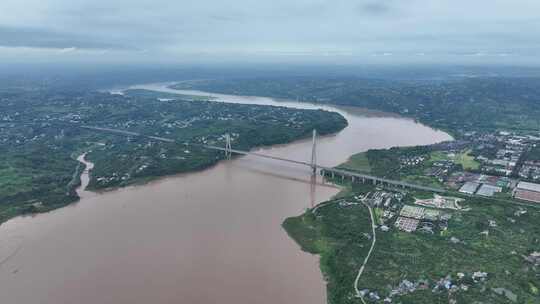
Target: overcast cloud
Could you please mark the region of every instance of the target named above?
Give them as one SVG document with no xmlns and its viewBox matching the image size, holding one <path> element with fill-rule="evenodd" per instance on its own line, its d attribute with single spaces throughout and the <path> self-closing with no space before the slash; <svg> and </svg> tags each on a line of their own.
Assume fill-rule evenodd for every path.
<svg viewBox="0 0 540 304">
<path fill-rule="evenodd" d="M 396 60 L 414 62 L 446 60 L 482 61 L 485 57 L 492 62 L 534 62 L 540 52 L 540 1 L 536 0 L 274 0 L 270 1 L 254 0 L 150 0 L 137 1 L 117 0 L 1 0 L 0 5 L 0 61 L 21 60 L 153 61 L 187 62 L 191 60 L 278 60 L 282 58 L 301 61 L 380 62 Z"/>
</svg>

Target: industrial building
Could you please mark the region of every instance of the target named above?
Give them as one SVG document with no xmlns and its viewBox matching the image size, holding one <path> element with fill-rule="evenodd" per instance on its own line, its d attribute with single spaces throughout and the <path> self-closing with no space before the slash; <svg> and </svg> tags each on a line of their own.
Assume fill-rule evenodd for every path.
<svg viewBox="0 0 540 304">
<path fill-rule="evenodd" d="M 400 230 L 407 232 L 414 232 L 417 228 L 420 221 L 418 219 L 414 219 L 405 217 L 398 217 L 395 223 L 395 226 Z"/>
<path fill-rule="evenodd" d="M 492 197 L 495 193 L 503 191 L 501 187 L 486 184 L 482 184 L 482 185 L 478 190 L 476 193 L 476 194 L 481 196 Z"/>
<path fill-rule="evenodd" d="M 469 194 L 471 195 L 474 194 L 480 185 L 479 183 L 473 182 L 466 182 L 459 190 L 459 192 Z"/>
<path fill-rule="evenodd" d="M 540 184 L 537 184 L 528 182 L 524 182 L 522 181 L 521 183 L 520 181 L 514 191 L 514 197 L 518 199 L 529 201 L 533 202 L 540 203 Z"/>
</svg>

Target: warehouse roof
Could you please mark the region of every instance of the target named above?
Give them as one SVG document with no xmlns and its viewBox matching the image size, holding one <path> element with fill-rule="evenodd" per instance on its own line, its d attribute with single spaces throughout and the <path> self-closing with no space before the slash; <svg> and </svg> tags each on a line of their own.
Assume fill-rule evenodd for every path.
<svg viewBox="0 0 540 304">
<path fill-rule="evenodd" d="M 486 184 L 483 184 L 477 192 L 476 194 L 478 195 L 491 197 L 492 196 L 497 192 L 501 192 L 503 188 Z"/>
<path fill-rule="evenodd" d="M 460 188 L 459 192 L 470 194 L 474 194 L 480 185 L 479 183 L 473 182 L 467 182 Z"/>
<path fill-rule="evenodd" d="M 519 189 L 532 191 L 536 192 L 540 192 L 540 184 L 531 183 L 529 182 L 524 182 L 522 181 L 518 183 L 517 188 Z"/>
</svg>

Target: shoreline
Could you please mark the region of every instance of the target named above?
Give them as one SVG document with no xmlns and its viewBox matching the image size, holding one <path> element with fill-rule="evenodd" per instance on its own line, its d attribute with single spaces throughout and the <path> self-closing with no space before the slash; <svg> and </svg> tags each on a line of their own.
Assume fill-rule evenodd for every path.
<svg viewBox="0 0 540 304">
<path fill-rule="evenodd" d="M 80 184 L 75 190 L 80 200 L 88 194 L 93 192 L 86 189 L 91 179 L 90 174 L 91 171 L 94 167 L 94 163 L 87 160 L 86 159 L 86 155 L 92 151 L 87 151 L 89 152 L 85 152 L 77 157 L 77 161 L 78 161 L 84 165 L 84 168 L 82 172 L 79 177 L 80 181 Z"/>
<path fill-rule="evenodd" d="M 86 159 L 86 156 L 93 151 L 90 150 L 79 155 L 76 160 L 84 166 L 79 176 L 74 176 L 75 187 L 69 188 L 68 191 L 73 191 L 78 197 L 72 201 L 64 204 L 60 204 L 53 207 L 24 214 L 20 214 L 10 218 L 0 223 L 0 226 L 20 217 L 33 217 L 50 213 L 59 209 L 76 204 L 85 198 L 91 197 L 95 195 L 117 191 L 123 189 L 148 185 L 170 178 L 207 171 L 217 166 L 223 161 L 229 161 L 225 158 L 221 159 L 213 159 L 210 163 L 194 169 L 184 171 L 180 171 L 172 174 L 150 176 L 133 180 L 133 182 L 124 185 L 120 185 L 103 188 L 95 188 L 90 185 L 91 179 L 90 172 L 96 164 Z M 249 152 L 258 151 L 266 149 L 271 149 L 283 147 L 288 145 L 301 143 L 310 140 L 311 131 L 299 137 L 287 142 L 282 142 L 250 147 Z M 320 134 L 319 138 L 325 138 L 335 136 L 349 126 L 348 120 L 340 114 L 346 123 L 343 127 L 339 127 L 333 132 Z M 121 94 L 125 90 L 119 89 L 114 91 L 107 91 L 111 94 Z M 233 155 L 232 160 L 243 157 L 243 155 Z M 74 174 L 77 174 L 80 169 L 77 167 Z"/>
<path fill-rule="evenodd" d="M 179 290 L 197 300 L 201 295 L 189 288 L 189 284 L 198 284 L 200 269 L 191 269 L 192 261 L 203 259 L 198 268 L 216 261 L 211 243 L 226 241 L 230 246 L 225 262 L 213 264 L 208 273 L 231 271 L 230 267 L 241 267 L 247 262 L 253 267 L 264 267 L 259 271 L 247 272 L 256 289 L 267 277 L 265 267 L 272 271 L 271 279 L 290 284 L 270 283 L 267 296 L 280 292 L 294 303 L 323 303 L 326 296 L 325 280 L 318 268 L 319 258 L 299 251 L 297 245 L 281 228 L 282 221 L 294 214 L 299 214 L 313 202 L 319 203 L 327 200 L 344 189 L 331 184 L 318 187 L 310 194 L 309 172 L 300 167 L 247 157 L 243 160 L 235 158 L 229 162 L 219 162 L 206 169 L 159 177 L 140 185 L 130 185 L 102 195 L 95 195 L 83 204 L 72 204 L 77 208 L 58 208 L 54 213 L 35 220 L 30 219 L 11 224 L 6 230 L 15 229 L 24 236 L 38 230 L 53 235 L 61 233 L 62 237 L 52 242 L 42 238 L 33 239 L 31 243 L 35 250 L 46 253 L 58 246 L 80 240 L 98 248 L 96 255 L 108 259 L 99 259 L 115 274 L 122 275 L 122 267 L 135 263 L 144 263 L 139 272 L 151 276 L 162 263 L 158 261 L 148 261 L 145 257 L 161 246 L 170 246 L 175 250 L 163 251 L 164 257 L 159 260 L 174 262 L 185 268 L 181 275 L 186 279 L 184 286 L 169 290 L 176 294 Z M 352 113 L 339 109 L 317 105 L 317 108 L 331 108 L 333 112 L 343 113 L 349 125 L 339 132 L 321 137 L 318 146 L 320 165 L 332 166 L 342 162 L 356 152 L 375 147 L 420 145 L 448 140 L 450 136 L 407 119 L 388 117 L 369 118 L 356 112 Z M 282 144 L 254 147 L 253 150 L 274 156 L 301 159 L 307 158 L 311 150 L 311 143 L 305 138 Z M 50 268 L 64 266 L 64 258 L 52 255 L 46 264 L 19 275 L 35 278 L 50 272 Z M 275 105 L 274 101 L 265 98 L 250 100 L 228 96 L 223 102 L 252 103 Z M 195 237 L 208 255 L 203 256 L 185 248 L 184 244 L 190 244 Z M 9 264 L 13 267 L 34 261 L 33 256 L 24 253 Z M 162 283 L 178 278 L 179 270 L 171 270 L 155 280 Z M 64 255 L 70 257 L 80 256 L 84 249 L 77 246 L 67 246 Z M 81 260 L 73 268 L 80 271 L 91 266 L 94 260 Z M 137 286 L 142 280 L 129 276 L 124 278 L 127 286 Z M 63 278 L 53 277 L 42 288 L 52 288 Z M 134 292 L 147 294 L 163 294 L 163 290 L 148 289 Z M 221 294 L 231 289 L 221 290 L 218 285 L 216 297 L 228 303 L 238 302 L 224 300 Z M 268 265 L 266 261 L 283 259 L 281 265 Z M 88 278 L 88 283 L 102 275 L 100 270 Z M 151 242 L 153 246 L 146 248 L 139 247 L 140 242 Z M 262 293 L 244 295 L 253 300 L 260 297 Z M 141 253 L 128 257 L 122 255 L 127 251 Z M 404 129 L 416 136 L 401 136 Z M 141 226 L 141 222 L 150 223 L 154 218 L 157 223 Z M 303 103 L 295 106 L 310 108 L 314 107 Z M 130 240 L 129 242 L 116 242 L 116 238 Z M 101 292 L 113 292 L 105 286 Z M 244 241 L 250 242 L 253 246 L 245 247 Z M 268 234 L 261 240 L 260 233 Z M 125 293 L 116 295 L 121 300 Z M 31 297 L 21 293 L 20 298 Z M 236 258 L 245 255 L 241 262 Z M 60 301 L 67 296 L 59 295 Z M 87 225 L 78 225 L 82 220 Z M 84 288 L 78 295 L 85 294 Z M 304 287 L 298 288 L 299 281 Z"/>
<path fill-rule="evenodd" d="M 457 140 L 457 131 L 452 129 L 434 125 L 429 123 L 429 121 L 425 121 L 413 116 L 398 112 L 389 112 L 377 109 L 336 103 L 294 100 L 282 97 L 235 94 L 234 96 L 238 96 L 244 98 L 268 98 L 278 102 L 288 103 L 292 102 L 301 103 L 314 106 L 321 106 L 332 107 L 338 110 L 354 109 L 355 110 L 365 111 L 364 115 L 367 117 L 390 117 L 402 119 L 409 119 L 415 122 L 429 127 L 435 130 L 443 132 L 451 136 L 451 141 Z M 211 94 L 226 95 L 233 95 L 228 93 L 216 91 L 201 91 L 197 88 L 185 89 L 179 89 L 175 88 L 175 85 L 185 82 L 190 82 L 188 79 L 187 81 L 175 82 L 164 82 L 150 83 L 145 85 L 160 85 L 169 90 L 184 91 L 199 92 Z M 134 88 L 140 85 L 129 86 L 129 89 Z M 123 94 L 123 90 L 119 91 L 117 90 L 114 92 Z M 144 89 L 143 87 L 138 89 Z M 145 90 L 151 90 L 150 88 Z M 180 95 L 182 93 L 176 93 Z"/>
</svg>

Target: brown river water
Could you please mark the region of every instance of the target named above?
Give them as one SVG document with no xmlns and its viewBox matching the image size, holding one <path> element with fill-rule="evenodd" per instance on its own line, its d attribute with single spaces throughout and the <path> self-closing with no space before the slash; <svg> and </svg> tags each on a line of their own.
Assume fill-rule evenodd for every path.
<svg viewBox="0 0 540 304">
<path fill-rule="evenodd" d="M 80 189 L 81 201 L 70 206 L 42 215 L 15 218 L 0 226 L 0 304 L 76 304 L 170 303 L 203 304 L 326 303 L 325 283 L 318 267 L 318 257 L 302 252 L 281 227 L 284 218 L 302 213 L 310 205 L 329 199 L 338 192 L 338 188 L 318 182 L 313 192 L 310 182 L 310 168 L 249 156 L 222 162 L 204 171 L 177 175 L 146 184 L 102 193 L 90 193 Z M 318 138 L 318 163 L 331 167 L 345 161 L 350 155 L 372 148 L 429 144 L 451 139 L 449 135 L 405 118 L 358 109 L 274 100 L 270 98 L 234 96 L 190 91 L 177 91 L 185 94 L 213 95 L 217 101 L 285 106 L 299 108 L 322 108 L 341 113 L 349 122 L 349 127 L 334 135 Z M 290 144 L 256 149 L 261 153 L 306 161 L 310 160 L 311 140 L 302 140 Z M 176 91 L 166 88 L 164 83 L 136 87 L 164 91 Z M 83 173 L 83 186 L 88 178 Z"/>
</svg>

